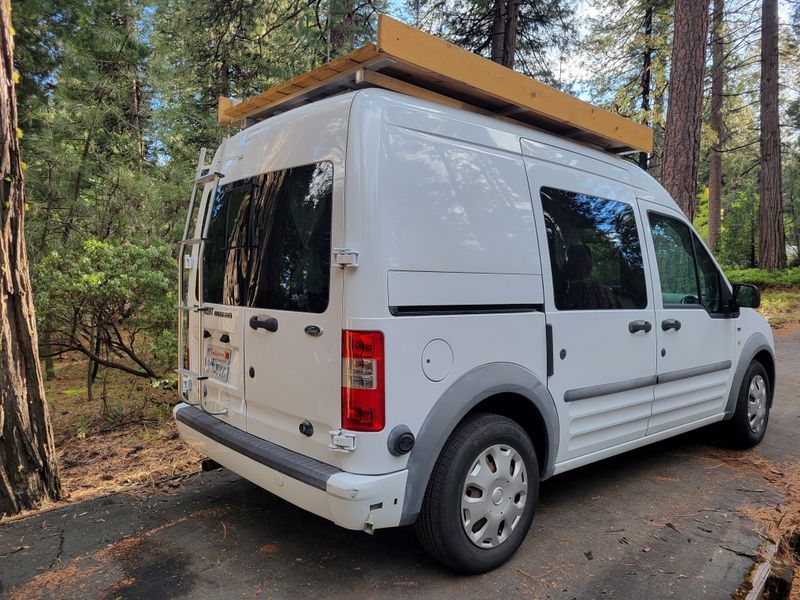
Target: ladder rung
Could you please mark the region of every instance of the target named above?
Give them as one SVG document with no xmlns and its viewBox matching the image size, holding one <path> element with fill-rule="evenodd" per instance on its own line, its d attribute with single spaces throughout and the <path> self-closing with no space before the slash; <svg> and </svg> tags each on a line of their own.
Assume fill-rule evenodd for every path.
<svg viewBox="0 0 800 600">
<path fill-rule="evenodd" d="M 202 242 L 207 241 L 205 238 L 192 238 L 188 239 L 182 240 L 178 243 L 182 246 L 186 246 L 191 245 L 198 244 Z"/>
<path fill-rule="evenodd" d="M 187 369 L 179 368 L 174 371 L 178 374 L 194 380 L 203 381 L 209 379 L 209 376 L 200 376 L 197 372 Z"/>
<path fill-rule="evenodd" d="M 211 171 L 205 175 L 201 176 L 197 178 L 193 181 L 193 185 L 199 186 L 208 184 L 214 181 L 218 177 L 223 177 L 223 174 L 216 172 Z"/>
</svg>

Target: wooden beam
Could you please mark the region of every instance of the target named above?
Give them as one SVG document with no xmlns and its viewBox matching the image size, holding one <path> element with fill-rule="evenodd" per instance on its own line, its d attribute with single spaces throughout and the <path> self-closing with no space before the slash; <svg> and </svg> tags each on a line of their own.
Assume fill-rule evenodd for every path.
<svg viewBox="0 0 800 600">
<path fill-rule="evenodd" d="M 361 85 L 371 85 L 426 100 L 452 107 L 485 115 L 494 116 L 492 112 L 481 108 L 409 83 L 384 74 L 366 69 L 362 67 L 355 72 L 355 83 Z"/>
<path fill-rule="evenodd" d="M 231 117 L 227 116 L 226 112 L 235 106 L 234 100 L 230 98 L 219 95 L 217 105 L 217 121 L 219 125 L 228 126 L 232 127 L 237 125 L 239 120 Z"/>
<path fill-rule="evenodd" d="M 225 112 L 225 116 L 239 119 L 253 117 L 267 108 L 276 107 L 305 94 L 342 76 L 348 76 L 352 81 L 355 70 L 378 55 L 376 45 L 368 45 L 306 73 L 297 76 L 286 82 L 248 99 L 232 107 Z"/>
<path fill-rule="evenodd" d="M 651 129 L 620 116 L 592 105 L 435 37 L 431 36 L 391 18 L 380 14 L 378 26 L 378 50 L 401 63 L 407 63 L 430 72 L 449 81 L 455 91 L 466 86 L 505 102 L 523 107 L 547 120 L 558 121 L 604 138 L 616 145 L 646 152 L 652 152 L 653 138 Z"/>
</svg>

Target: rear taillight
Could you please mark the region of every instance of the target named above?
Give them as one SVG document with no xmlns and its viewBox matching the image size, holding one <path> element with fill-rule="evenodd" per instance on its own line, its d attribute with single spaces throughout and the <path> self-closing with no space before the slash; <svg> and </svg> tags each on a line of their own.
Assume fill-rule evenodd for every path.
<svg viewBox="0 0 800 600">
<path fill-rule="evenodd" d="M 381 431 L 385 426 L 384 342 L 382 332 L 370 331 L 352 331 L 344 330 L 342 340 L 342 428 L 357 431 Z"/>
</svg>

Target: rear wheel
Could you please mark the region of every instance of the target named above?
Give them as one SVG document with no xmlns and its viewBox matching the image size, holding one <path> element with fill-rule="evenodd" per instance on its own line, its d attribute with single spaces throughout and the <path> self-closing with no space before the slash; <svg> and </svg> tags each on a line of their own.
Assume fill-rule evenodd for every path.
<svg viewBox="0 0 800 600">
<path fill-rule="evenodd" d="M 539 471 L 535 450 L 526 432 L 516 423 L 508 418 L 492 414 L 478 414 L 462 422 L 448 439 L 431 476 L 416 527 L 417 536 L 424 547 L 435 559 L 461 572 L 478 573 L 494 569 L 510 558 L 522 543 L 529 529 L 538 499 Z"/>
<path fill-rule="evenodd" d="M 734 415 L 731 420 L 726 423 L 726 441 L 738 448 L 749 448 L 754 446 L 762 440 L 765 434 L 769 418 L 769 412 L 772 392 L 767 371 L 761 362 L 754 360 L 748 367 L 740 388 Z"/>
</svg>

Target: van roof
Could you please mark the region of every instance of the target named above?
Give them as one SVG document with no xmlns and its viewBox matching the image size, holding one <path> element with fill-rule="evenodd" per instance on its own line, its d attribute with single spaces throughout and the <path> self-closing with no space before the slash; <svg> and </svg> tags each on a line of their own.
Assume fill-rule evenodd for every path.
<svg viewBox="0 0 800 600">
<path fill-rule="evenodd" d="M 381 14 L 379 15 L 377 43 L 368 45 L 239 103 L 227 98 L 219 98 L 218 117 L 220 123 L 231 125 L 253 123 L 304 104 L 361 87 L 380 87 L 457 108 L 520 121 L 560 136 L 591 144 L 613 152 L 653 151 L 653 134 L 650 128 L 585 102 L 549 86 Z"/>
<path fill-rule="evenodd" d="M 318 123 L 332 120 L 341 122 L 344 127 L 354 111 L 360 111 L 369 106 L 384 110 L 392 106 L 411 107 L 445 112 L 448 116 L 513 135 L 516 140 L 531 140 L 541 142 L 603 162 L 611 167 L 624 169 L 630 178 L 625 182 L 635 188 L 638 197 L 681 212 L 676 203 L 653 177 L 632 162 L 577 140 L 573 141 L 532 127 L 528 124 L 447 108 L 438 103 L 382 89 L 369 88 L 341 94 L 273 116 L 235 134 L 219 147 L 213 161 L 224 174 L 226 183 L 263 172 L 265 164 L 272 164 L 278 157 L 285 158 L 286 148 L 282 145 L 280 151 L 274 144 L 275 137 L 287 129 L 295 129 L 320 131 Z M 496 146 L 497 150 L 510 151 L 521 156 L 523 153 L 518 141 L 512 144 L 513 148 Z M 353 103 L 357 96 L 369 101 Z M 329 127 L 324 130 L 334 136 Z M 495 135 L 487 139 L 496 139 Z M 340 132 L 335 135 L 346 135 Z"/>
</svg>

